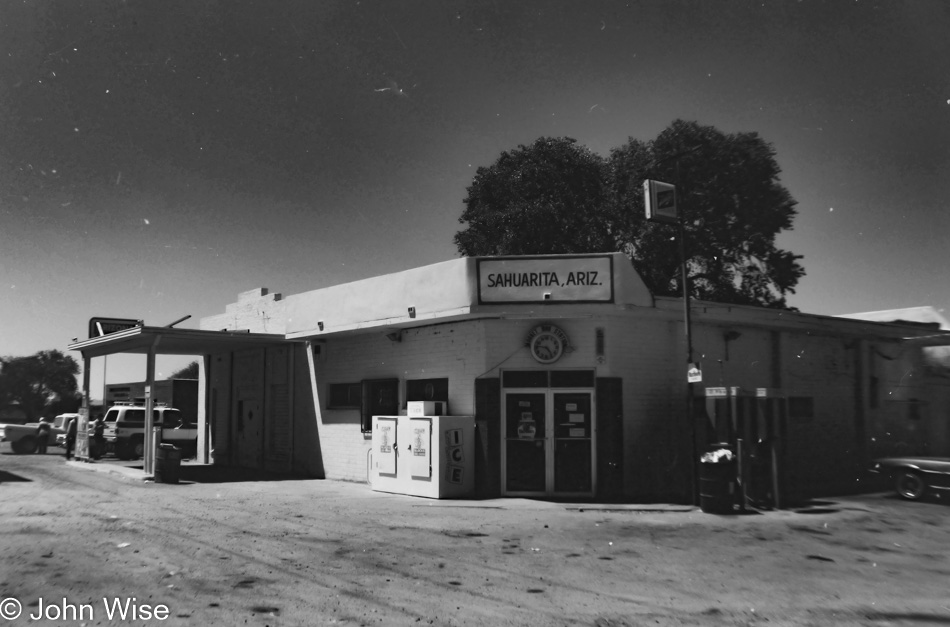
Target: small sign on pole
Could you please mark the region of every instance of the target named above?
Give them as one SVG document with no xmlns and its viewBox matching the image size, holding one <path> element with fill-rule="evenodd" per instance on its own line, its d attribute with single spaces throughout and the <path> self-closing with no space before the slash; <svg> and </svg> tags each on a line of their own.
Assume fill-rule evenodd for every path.
<svg viewBox="0 0 950 627">
<path fill-rule="evenodd" d="M 643 188 L 646 219 L 650 221 L 671 224 L 677 224 L 679 220 L 675 185 L 663 182 L 648 179 L 643 181 Z"/>
<path fill-rule="evenodd" d="M 702 374 L 701 369 L 698 363 L 689 363 L 688 366 L 687 378 L 689 383 L 697 383 L 702 382 Z"/>
</svg>

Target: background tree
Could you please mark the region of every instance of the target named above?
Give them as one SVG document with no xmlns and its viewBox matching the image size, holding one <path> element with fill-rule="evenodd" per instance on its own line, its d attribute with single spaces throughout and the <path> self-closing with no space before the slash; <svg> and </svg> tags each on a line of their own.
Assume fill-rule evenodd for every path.
<svg viewBox="0 0 950 627">
<path fill-rule="evenodd" d="M 468 225 L 453 238 L 462 256 L 477 256 L 626 251 L 653 294 L 680 296 L 679 246 L 676 227 L 645 222 L 641 183 L 648 177 L 676 184 L 685 221 L 691 295 L 699 299 L 788 309 L 785 298 L 805 273 L 796 256 L 775 246 L 775 238 L 780 231 L 791 228 L 796 203 L 778 180 L 779 170 L 772 147 L 755 133 L 725 134 L 712 127 L 677 119 L 652 142 L 630 139 L 605 160 L 568 138 L 545 138 L 502 155 L 490 168 L 479 168 L 464 200 L 466 207 L 458 222 Z"/>
<path fill-rule="evenodd" d="M 676 184 L 678 203 L 684 216 L 691 295 L 704 300 L 788 309 L 785 298 L 804 274 L 798 255 L 776 248 L 775 238 L 782 230 L 791 229 L 796 203 L 779 181 L 780 172 L 773 148 L 755 133 L 725 134 L 712 127 L 677 119 L 653 141 L 646 143 L 633 139 L 610 154 L 612 220 L 636 267 L 655 295 L 681 295 L 678 245 L 675 227 L 649 223 L 644 219 L 642 181 L 649 178 Z"/>
<path fill-rule="evenodd" d="M 69 411 L 74 411 L 78 405 L 79 395 L 76 377 L 80 371 L 79 364 L 71 357 L 57 350 L 39 352 L 29 357 L 0 357 L 0 403 L 17 403 L 25 410 L 32 421 L 47 413 Z"/>
<path fill-rule="evenodd" d="M 197 361 L 192 361 L 187 365 L 171 374 L 170 379 L 197 379 L 199 370 Z"/>
<path fill-rule="evenodd" d="M 492 166 L 479 168 L 464 200 L 466 207 L 458 221 L 468 226 L 456 234 L 454 240 L 461 254 L 467 256 L 513 255 L 598 252 L 615 250 L 609 221 L 605 219 L 607 170 L 605 160 L 569 138 L 539 138 L 530 146 L 521 145 L 515 150 L 503 153 Z"/>
</svg>

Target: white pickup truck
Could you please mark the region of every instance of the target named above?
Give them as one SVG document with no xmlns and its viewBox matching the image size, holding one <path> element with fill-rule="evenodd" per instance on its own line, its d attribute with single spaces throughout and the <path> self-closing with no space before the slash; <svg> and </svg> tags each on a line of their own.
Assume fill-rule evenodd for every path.
<svg viewBox="0 0 950 627">
<path fill-rule="evenodd" d="M 38 422 L 21 425 L 7 424 L 0 425 L 0 441 L 10 441 L 12 452 L 19 454 L 31 454 L 37 451 L 37 441 L 36 437 Z M 66 420 L 71 417 L 78 418 L 79 414 L 62 414 L 55 417 L 50 425 L 49 446 L 55 446 L 58 435 L 64 435 Z"/>
<path fill-rule="evenodd" d="M 121 459 L 141 458 L 144 452 L 145 408 L 141 405 L 131 404 L 117 404 L 109 409 L 104 419 L 107 439 L 110 425 L 114 425 L 114 450 L 117 457 Z M 161 427 L 161 443 L 167 443 L 192 452 L 197 450 L 198 429 L 196 424 L 183 422 L 182 413 L 177 409 L 157 404 L 153 409 L 153 423 L 155 427 Z"/>
</svg>

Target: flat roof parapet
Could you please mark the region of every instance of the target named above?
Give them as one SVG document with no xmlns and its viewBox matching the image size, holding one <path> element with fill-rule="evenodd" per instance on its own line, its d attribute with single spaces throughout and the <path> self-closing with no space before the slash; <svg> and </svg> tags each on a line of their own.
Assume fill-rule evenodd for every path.
<svg viewBox="0 0 950 627">
<path fill-rule="evenodd" d="M 254 302 L 262 300 L 275 301 L 281 300 L 281 293 L 270 294 L 268 287 L 260 287 L 254 289 L 239 293 L 237 303 Z"/>
</svg>

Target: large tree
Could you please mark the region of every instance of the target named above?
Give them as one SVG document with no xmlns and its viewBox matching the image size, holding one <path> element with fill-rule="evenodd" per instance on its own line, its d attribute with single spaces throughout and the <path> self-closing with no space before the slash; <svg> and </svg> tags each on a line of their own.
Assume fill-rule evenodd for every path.
<svg viewBox="0 0 950 627">
<path fill-rule="evenodd" d="M 569 138 L 540 138 L 530 146 L 519 145 L 517 149 L 503 153 L 493 165 L 479 168 L 464 200 L 466 207 L 459 221 L 469 226 L 456 234 L 454 240 L 461 254 L 465 256 L 516 255 L 593 252 L 614 250 L 614 239 L 610 232 L 610 224 L 603 214 L 608 207 L 606 192 L 607 166 L 604 159 Z"/>
<path fill-rule="evenodd" d="M 641 276 L 656 295 L 677 295 L 681 293 L 677 228 L 645 221 L 642 190 L 643 179 L 654 179 L 676 184 L 678 205 L 684 217 L 691 296 L 705 300 L 788 309 L 785 298 L 805 273 L 795 254 L 776 248 L 775 237 L 783 230 L 792 229 L 796 202 L 778 180 L 780 171 L 773 148 L 755 133 L 726 134 L 712 127 L 677 119 L 651 143 L 631 139 L 623 146 L 610 152 L 612 217 L 617 231 Z"/>
<path fill-rule="evenodd" d="M 775 247 L 775 237 L 780 231 L 791 228 L 796 203 L 778 180 L 779 170 L 772 147 L 755 133 L 725 134 L 711 127 L 677 119 L 652 142 L 630 139 L 605 160 L 568 138 L 545 138 L 502 155 L 490 168 L 479 168 L 465 200 L 466 208 L 458 221 L 468 226 L 454 237 L 462 256 L 625 251 L 652 291 L 659 295 L 680 295 L 678 230 L 672 226 L 649 223 L 644 219 L 642 181 L 649 178 L 676 184 L 680 206 L 684 215 L 691 293 L 694 297 L 713 301 L 787 308 L 785 297 L 804 273 L 797 256 Z"/>
<path fill-rule="evenodd" d="M 75 359 L 57 350 L 41 351 L 26 357 L 0 357 L 0 403 L 17 403 L 26 411 L 30 419 L 36 419 L 47 412 L 57 411 L 65 407 L 69 408 L 78 401 L 78 386 L 76 378 L 80 371 L 79 365 Z"/>
</svg>

